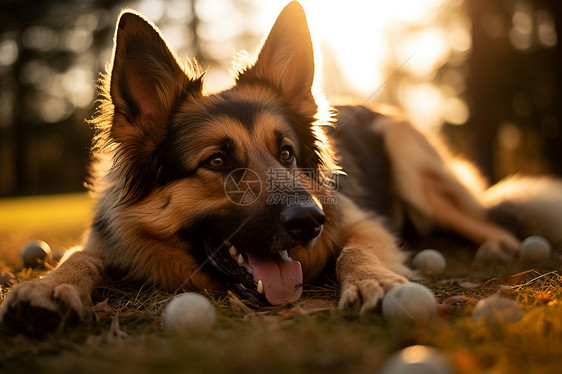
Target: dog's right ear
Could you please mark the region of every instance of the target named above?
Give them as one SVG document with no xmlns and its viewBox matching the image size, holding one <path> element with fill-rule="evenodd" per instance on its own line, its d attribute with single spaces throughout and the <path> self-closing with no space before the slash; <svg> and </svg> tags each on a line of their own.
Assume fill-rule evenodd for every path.
<svg viewBox="0 0 562 374">
<path fill-rule="evenodd" d="M 169 115 L 176 102 L 188 93 L 201 92 L 202 88 L 201 77 L 190 78 L 182 68 L 157 28 L 139 14 L 131 11 L 125 11 L 119 17 L 114 39 L 114 50 L 110 86 L 110 94 L 114 107 L 114 116 L 111 135 L 117 142 L 134 147 L 136 151 L 143 150 L 150 152 L 162 135 L 169 120 Z"/>
</svg>

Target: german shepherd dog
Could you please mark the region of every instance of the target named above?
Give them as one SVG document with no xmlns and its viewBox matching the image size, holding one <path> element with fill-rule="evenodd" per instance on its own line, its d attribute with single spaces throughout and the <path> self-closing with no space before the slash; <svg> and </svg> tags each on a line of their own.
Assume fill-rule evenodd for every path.
<svg viewBox="0 0 562 374">
<path fill-rule="evenodd" d="M 323 272 L 334 274 L 341 288 L 339 307 L 367 311 L 374 309 L 385 293 L 412 275 L 395 235 L 406 222 L 412 222 L 421 233 L 434 226 L 460 233 L 478 246 L 477 258 L 515 259 L 523 236 L 532 234 L 543 235 L 555 243 L 562 243 L 562 185 L 553 179 L 513 179 L 487 190 L 460 177 L 458 163 L 400 116 L 378 112 L 363 106 L 328 107 L 317 101 L 311 91 L 314 72 L 313 50 L 304 11 L 296 1 L 283 9 L 255 59 L 240 67 L 233 87 L 210 95 L 203 90 L 203 74 L 196 62 L 179 61 L 155 26 L 134 11 L 123 11 L 117 23 L 111 69 L 100 79 L 100 109 L 92 120 L 97 130 L 91 186 L 97 202 L 93 222 L 83 245 L 68 252 L 57 268 L 41 279 L 15 285 L 2 305 L 1 318 L 10 326 L 51 323 L 69 312 L 84 321 L 92 316 L 91 294 L 105 276 L 148 284 L 170 292 L 231 289 L 245 299 L 261 305 L 280 305 L 299 299 L 305 283 L 316 280 Z"/>
</svg>

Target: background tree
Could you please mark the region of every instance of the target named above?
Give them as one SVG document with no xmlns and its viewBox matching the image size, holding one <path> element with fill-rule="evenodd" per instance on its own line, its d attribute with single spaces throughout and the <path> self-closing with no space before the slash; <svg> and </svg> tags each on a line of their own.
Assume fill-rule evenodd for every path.
<svg viewBox="0 0 562 374">
<path fill-rule="evenodd" d="M 517 171 L 528 173 L 550 172 L 562 175 L 562 2 L 555 0 L 448 0 L 423 3 L 412 0 L 397 0 L 391 4 L 352 0 L 348 2 L 303 0 L 311 26 L 320 25 L 329 36 L 315 47 L 323 54 L 316 74 L 328 98 L 357 95 L 359 102 L 395 104 L 404 109 L 416 124 L 428 131 L 441 132 L 458 151 L 477 163 L 492 181 Z M 231 80 L 231 56 L 237 50 L 246 48 L 252 51 L 267 30 L 258 26 L 264 19 L 263 8 L 275 13 L 267 22 L 268 29 L 285 2 L 261 2 L 257 0 L 139 0 L 132 1 L 86 0 L 0 0 L 0 196 L 83 190 L 92 131 L 83 121 L 95 112 L 95 81 L 110 59 L 115 21 L 121 9 L 128 6 L 138 10 L 159 26 L 180 57 L 196 57 L 208 71 L 204 80 L 210 89 L 224 88 Z M 366 59 L 367 53 L 380 59 L 377 67 Z M 378 75 L 380 80 L 373 84 L 370 78 Z M 362 83 L 363 91 L 356 85 Z"/>
<path fill-rule="evenodd" d="M 83 190 L 83 182 L 86 177 L 92 131 L 83 119 L 91 117 L 95 110 L 96 84 L 98 73 L 105 71 L 105 66 L 111 59 L 111 49 L 115 22 L 120 11 L 128 6 L 135 8 L 157 23 L 181 57 L 197 57 L 206 68 L 211 65 L 226 66 L 226 56 L 215 52 L 219 50 L 233 51 L 232 43 L 239 39 L 257 38 L 242 26 L 217 42 L 216 35 L 209 34 L 208 23 L 216 23 L 215 14 L 196 0 L 144 1 L 133 2 L 101 0 L 1 0 L 0 5 L 0 195 L 18 195 Z M 245 15 L 252 13 L 246 0 L 234 4 L 227 1 L 219 8 L 228 12 L 229 23 L 236 19 L 240 24 Z"/>
<path fill-rule="evenodd" d="M 472 23 L 472 51 L 468 63 L 467 95 L 471 114 L 467 126 L 467 130 L 472 139 L 472 155 L 487 176 L 494 180 L 520 170 L 527 173 L 553 172 L 562 176 L 562 127 L 561 123 L 562 85 L 562 50 L 560 45 L 562 25 L 562 4 L 558 1 L 499 1 L 471 0 L 466 3 Z"/>
</svg>

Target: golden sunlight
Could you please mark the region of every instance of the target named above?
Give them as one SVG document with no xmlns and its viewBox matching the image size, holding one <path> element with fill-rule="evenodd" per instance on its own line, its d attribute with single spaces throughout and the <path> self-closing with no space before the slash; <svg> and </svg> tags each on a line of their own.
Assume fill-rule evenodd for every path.
<svg viewBox="0 0 562 374">
<path fill-rule="evenodd" d="M 422 362 L 427 359 L 429 355 L 429 351 L 427 347 L 420 345 L 414 345 L 416 346 L 411 346 L 403 350 L 401 354 L 403 360 L 407 363 L 417 363 Z"/>
<path fill-rule="evenodd" d="M 398 0 L 391 2 L 369 2 L 354 0 L 344 2 L 335 0 L 300 0 L 306 12 L 312 37 L 315 45 L 316 73 L 315 86 L 330 99 L 353 95 L 356 101 L 372 103 L 387 103 L 400 105 L 419 126 L 429 130 L 437 130 L 444 121 L 455 124 L 463 124 L 468 118 L 468 107 L 457 95 L 464 89 L 453 79 L 450 85 L 440 86 L 433 82 L 439 68 L 450 60 L 468 52 L 471 46 L 469 23 L 458 10 L 462 5 L 462 0 L 434 0 L 421 2 L 416 0 Z M 265 34 L 286 2 L 256 2 L 261 12 L 260 22 L 255 26 Z M 459 78 L 453 73 L 448 74 L 453 78 Z"/>
</svg>

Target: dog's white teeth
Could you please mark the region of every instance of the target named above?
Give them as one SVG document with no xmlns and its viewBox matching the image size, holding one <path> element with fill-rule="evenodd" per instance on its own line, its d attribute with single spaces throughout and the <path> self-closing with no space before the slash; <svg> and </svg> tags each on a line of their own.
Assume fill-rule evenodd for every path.
<svg viewBox="0 0 562 374">
<path fill-rule="evenodd" d="M 259 294 L 263 294 L 264 291 L 263 284 L 262 280 L 258 280 L 257 289 L 257 291 Z"/>
<path fill-rule="evenodd" d="M 237 252 L 236 248 L 232 245 L 228 250 L 231 256 L 236 257 L 237 253 Z"/>
<path fill-rule="evenodd" d="M 284 260 L 286 261 L 290 261 L 292 260 L 289 255 L 287 250 L 285 250 L 280 252 L 279 253 L 280 257 Z"/>
<path fill-rule="evenodd" d="M 242 255 L 243 254 L 239 254 L 237 261 L 239 265 L 242 265 L 244 263 L 244 259 Z"/>
</svg>

